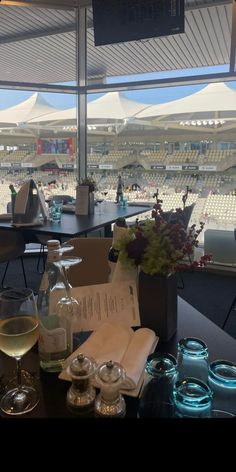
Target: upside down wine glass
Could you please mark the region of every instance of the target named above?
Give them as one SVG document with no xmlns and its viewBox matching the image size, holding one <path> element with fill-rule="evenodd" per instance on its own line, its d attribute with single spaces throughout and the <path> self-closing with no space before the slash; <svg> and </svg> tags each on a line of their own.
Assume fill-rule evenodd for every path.
<svg viewBox="0 0 236 472">
<path fill-rule="evenodd" d="M 2 398 L 0 403 L 0 407 L 2 411 L 10 415 L 20 415 L 30 411 L 39 403 L 39 397 L 38 393 L 33 386 L 22 384 L 21 367 L 21 359 L 32 347 L 38 339 L 39 333 L 39 324 L 36 304 L 32 289 L 10 289 L 3 292 L 0 296 L 0 349 L 9 356 L 15 358 L 17 365 L 17 386 L 7 391 Z"/>
<path fill-rule="evenodd" d="M 69 340 L 69 348 L 72 353 L 73 349 L 73 333 L 77 331 L 82 331 L 81 326 L 81 313 L 80 304 L 75 298 L 71 296 L 71 286 L 69 282 L 68 275 L 69 268 L 74 265 L 78 264 L 83 260 L 80 257 L 71 255 L 71 256 L 64 255 L 62 250 L 62 257 L 60 261 L 64 275 L 66 294 L 66 296 L 62 298 L 58 301 L 56 309 L 59 316 L 64 319 L 67 324 L 67 333 L 70 333 Z"/>
</svg>

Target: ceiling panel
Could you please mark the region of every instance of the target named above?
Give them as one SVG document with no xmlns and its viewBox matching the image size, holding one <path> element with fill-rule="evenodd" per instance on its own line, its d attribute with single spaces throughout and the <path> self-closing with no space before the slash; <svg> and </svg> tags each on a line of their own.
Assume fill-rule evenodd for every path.
<svg viewBox="0 0 236 472">
<path fill-rule="evenodd" d="M 229 64 L 232 14 L 232 1 L 186 0 L 185 23 L 185 33 L 176 35 L 95 47 L 94 42 L 92 23 L 92 9 L 88 15 L 88 72 L 89 78 L 137 74 L 159 71 L 163 71 Z M 14 81 L 34 83 L 53 83 L 76 81 L 76 55 L 75 10 L 35 8 L 0 5 L 0 81 Z"/>
</svg>

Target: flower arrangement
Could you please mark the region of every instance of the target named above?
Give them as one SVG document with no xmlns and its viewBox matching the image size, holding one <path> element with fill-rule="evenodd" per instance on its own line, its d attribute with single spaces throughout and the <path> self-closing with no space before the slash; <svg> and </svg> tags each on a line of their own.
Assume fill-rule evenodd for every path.
<svg viewBox="0 0 236 472">
<path fill-rule="evenodd" d="M 97 190 L 97 186 L 96 183 L 92 178 L 87 177 L 82 180 L 81 185 L 88 186 L 89 188 L 89 193 L 93 192 Z"/>
<path fill-rule="evenodd" d="M 195 223 L 187 230 L 186 218 L 188 207 L 185 207 L 188 195 L 188 187 L 187 192 L 182 196 L 183 206 L 183 210 L 178 208 L 175 213 L 164 213 L 161 206 L 162 202 L 158 197 L 158 191 L 154 194 L 155 202 L 152 212 L 152 219 L 146 219 L 142 225 L 136 222 L 136 226 L 129 229 L 127 233 L 123 235 L 117 243 L 116 248 L 119 252 L 119 262 L 128 268 L 133 268 L 140 265 L 140 270 L 149 275 L 168 275 L 177 271 L 192 268 L 205 266 L 207 262 L 211 260 L 211 255 L 206 255 L 202 256 L 199 261 L 193 261 L 192 258 L 194 251 L 194 247 L 198 247 L 198 237 L 204 227 L 204 223 L 200 221 L 200 226 L 197 230 Z"/>
</svg>

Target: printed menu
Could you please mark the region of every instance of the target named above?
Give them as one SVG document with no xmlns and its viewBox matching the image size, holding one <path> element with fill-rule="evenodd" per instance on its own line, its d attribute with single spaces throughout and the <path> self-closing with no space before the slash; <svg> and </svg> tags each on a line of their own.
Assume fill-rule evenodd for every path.
<svg viewBox="0 0 236 472">
<path fill-rule="evenodd" d="M 101 284 L 79 287 L 75 287 L 71 289 L 71 295 L 80 302 L 80 328 L 84 331 L 96 330 L 100 325 L 106 321 L 114 321 L 130 327 L 135 326 L 140 326 L 140 319 L 136 284 L 132 281 L 123 281 L 125 282 L 120 282 Z"/>
</svg>

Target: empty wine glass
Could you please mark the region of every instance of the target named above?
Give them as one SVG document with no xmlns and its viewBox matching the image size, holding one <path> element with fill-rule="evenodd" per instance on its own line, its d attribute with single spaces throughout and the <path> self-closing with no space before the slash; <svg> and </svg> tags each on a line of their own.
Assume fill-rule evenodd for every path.
<svg viewBox="0 0 236 472">
<path fill-rule="evenodd" d="M 39 333 L 39 324 L 36 304 L 32 289 L 10 289 L 3 292 L 0 296 L 0 349 L 6 354 L 16 359 L 17 367 L 17 386 L 7 391 L 1 400 L 0 407 L 3 412 L 12 415 L 20 415 L 30 411 L 39 403 L 39 397 L 38 393 L 33 386 L 22 383 L 21 368 L 21 359 L 32 347 L 38 339 Z"/>
</svg>

